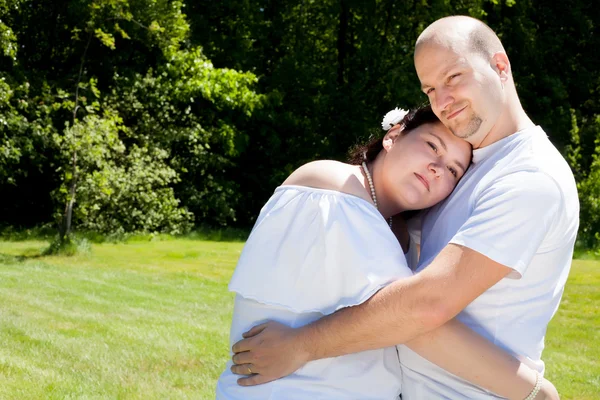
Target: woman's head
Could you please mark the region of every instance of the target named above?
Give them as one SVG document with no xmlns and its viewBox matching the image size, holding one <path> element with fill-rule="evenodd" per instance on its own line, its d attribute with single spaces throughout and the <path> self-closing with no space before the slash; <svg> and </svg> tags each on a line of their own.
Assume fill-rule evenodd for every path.
<svg viewBox="0 0 600 400">
<path fill-rule="evenodd" d="M 356 148 L 352 154 L 350 162 L 354 164 L 361 164 L 365 156 L 367 163 L 372 165 L 373 177 L 379 202 L 382 206 L 387 202 L 387 208 L 398 209 L 402 211 L 424 209 L 434 205 L 449 195 L 465 172 L 471 162 L 472 148 L 468 142 L 454 136 L 439 120 L 428 105 L 411 111 L 398 123 L 389 129 L 383 139 L 372 140 L 369 144 Z"/>
</svg>

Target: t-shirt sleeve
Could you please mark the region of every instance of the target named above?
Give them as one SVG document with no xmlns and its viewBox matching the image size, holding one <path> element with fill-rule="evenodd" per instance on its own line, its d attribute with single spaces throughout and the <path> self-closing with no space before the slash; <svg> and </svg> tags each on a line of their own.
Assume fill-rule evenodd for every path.
<svg viewBox="0 0 600 400">
<path fill-rule="evenodd" d="M 471 215 L 450 242 L 467 247 L 480 253 L 497 262 L 514 270 L 508 277 L 520 278 L 525 272 L 531 260 L 538 250 L 544 239 L 552 228 L 553 222 L 560 217 L 562 198 L 561 192 L 554 180 L 546 174 L 539 172 L 522 171 L 501 177 L 488 186 L 477 198 Z"/>
</svg>

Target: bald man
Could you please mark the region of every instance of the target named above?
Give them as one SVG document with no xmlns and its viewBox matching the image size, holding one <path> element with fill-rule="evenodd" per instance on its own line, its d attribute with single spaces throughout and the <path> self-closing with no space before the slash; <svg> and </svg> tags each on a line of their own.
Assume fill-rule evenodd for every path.
<svg viewBox="0 0 600 400">
<path fill-rule="evenodd" d="M 434 22 L 419 37 L 416 44 L 414 62 L 423 92 L 427 95 L 434 112 L 453 134 L 466 140 L 473 146 L 473 163 L 451 196 L 423 216 L 420 262 L 415 275 L 387 286 L 362 305 L 342 310 L 295 331 L 273 322 L 256 327 L 234 346 L 234 362 L 242 374 L 249 364 L 255 375 L 239 380 L 241 385 L 252 385 L 270 381 L 292 373 L 308 361 L 405 343 L 437 328 L 455 318 L 540 373 L 545 370 L 541 357 L 547 325 L 558 308 L 570 267 L 578 225 L 579 205 L 575 182 L 570 168 L 539 126 L 535 125 L 526 114 L 519 101 L 508 56 L 496 34 L 482 22 L 468 17 L 449 17 Z M 403 374 L 403 399 L 431 399 L 498 398 L 493 394 L 468 383 L 432 364 L 404 346 L 398 346 Z"/>
</svg>

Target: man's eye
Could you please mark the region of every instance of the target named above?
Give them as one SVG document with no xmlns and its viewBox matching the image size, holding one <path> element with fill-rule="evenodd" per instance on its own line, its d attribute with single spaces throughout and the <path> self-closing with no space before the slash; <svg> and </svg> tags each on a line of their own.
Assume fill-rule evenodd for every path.
<svg viewBox="0 0 600 400">
<path fill-rule="evenodd" d="M 451 167 L 449 167 L 450 172 L 454 175 L 455 179 L 458 175 L 457 170 Z"/>
<path fill-rule="evenodd" d="M 438 152 L 437 147 L 431 142 L 427 142 L 428 144 L 434 151 L 436 153 Z"/>
<path fill-rule="evenodd" d="M 460 73 L 458 73 L 451 75 L 448 79 L 448 81 L 450 81 L 455 78 L 461 75 Z"/>
<path fill-rule="evenodd" d="M 430 88 L 426 90 L 425 93 L 427 95 L 428 95 L 434 91 L 434 88 Z"/>
</svg>

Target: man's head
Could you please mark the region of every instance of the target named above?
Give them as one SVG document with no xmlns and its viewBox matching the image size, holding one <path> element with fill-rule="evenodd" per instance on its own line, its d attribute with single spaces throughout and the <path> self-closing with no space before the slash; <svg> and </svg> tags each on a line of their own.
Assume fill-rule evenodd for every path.
<svg viewBox="0 0 600 400">
<path fill-rule="evenodd" d="M 427 94 L 433 110 L 440 120 L 457 136 L 469 141 L 475 148 L 479 147 L 493 129 L 499 129 L 498 124 L 502 124 L 501 120 L 508 116 L 507 110 L 519 103 L 511 73 L 509 60 L 501 43 L 496 35 L 487 25 L 473 18 L 461 16 L 453 16 L 437 20 L 424 30 L 417 40 L 415 50 L 415 65 L 423 92 Z"/>
</svg>

